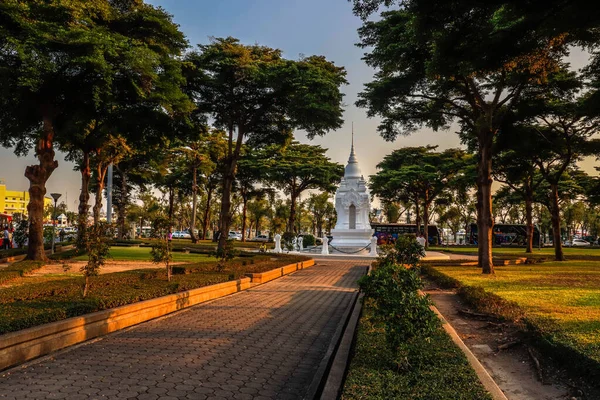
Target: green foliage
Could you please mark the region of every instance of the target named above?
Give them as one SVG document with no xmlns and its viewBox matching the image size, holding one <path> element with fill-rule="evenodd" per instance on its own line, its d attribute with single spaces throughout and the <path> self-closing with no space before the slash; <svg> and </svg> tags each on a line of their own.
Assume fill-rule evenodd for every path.
<svg viewBox="0 0 600 400">
<path fill-rule="evenodd" d="M 313 246 L 316 244 L 316 240 L 314 236 L 312 234 L 308 234 L 303 236 L 303 246 L 307 247 L 309 246 Z"/>
<path fill-rule="evenodd" d="M 234 248 L 234 239 L 227 239 L 226 244 L 223 248 L 218 248 L 210 254 L 217 258 L 218 262 L 216 266 L 217 271 L 222 271 L 226 269 L 229 261 L 233 259 L 241 253 Z"/>
<path fill-rule="evenodd" d="M 100 268 L 105 264 L 106 260 L 109 256 L 110 246 L 110 241 L 114 235 L 112 226 L 103 222 L 99 222 L 87 228 L 86 243 L 86 250 L 88 259 L 87 264 L 80 268 L 85 278 L 85 283 L 83 293 L 83 297 L 87 296 L 89 289 L 89 278 L 98 275 Z"/>
<path fill-rule="evenodd" d="M 23 220 L 19 221 L 13 234 L 13 238 L 15 242 L 19 248 L 23 248 L 25 243 L 27 239 L 28 229 L 28 221 L 23 219 Z"/>
<path fill-rule="evenodd" d="M 292 232 L 284 232 L 282 236 L 281 241 L 282 247 L 290 251 L 294 250 L 293 240 L 294 241 L 296 237 L 296 235 Z"/>
<path fill-rule="evenodd" d="M 360 287 L 367 297 L 374 301 L 374 314 L 385 326 L 386 338 L 390 351 L 395 355 L 401 357 L 396 359 L 398 366 L 408 367 L 401 358 L 406 358 L 405 351 L 409 348 L 409 344 L 416 339 L 422 340 L 432 335 L 439 326 L 439 320 L 430 308 L 431 303 L 428 297 L 423 296 L 418 292 L 422 287 L 422 283 L 416 271 L 388 261 L 384 259 L 380 261 L 370 274 L 364 277 L 359 281 Z"/>
<path fill-rule="evenodd" d="M 171 268 L 170 263 L 172 260 L 172 253 L 171 242 L 168 238 L 168 235 L 171 229 L 172 223 L 168 218 L 159 217 L 153 221 L 153 228 L 150 236 L 157 240 L 153 241 L 150 253 L 152 262 L 158 264 L 165 264 L 167 271 L 167 280 L 171 281 Z"/>
<path fill-rule="evenodd" d="M 43 231 L 44 243 L 49 244 L 53 243 L 52 242 L 56 237 L 56 230 L 54 226 L 44 226 L 44 227 Z"/>
<path fill-rule="evenodd" d="M 384 324 L 375 316 L 373 301 L 367 300 L 364 305 L 360 320 L 352 358 L 342 392 L 341 399 L 347 400 L 360 399 L 402 399 L 425 400 L 441 399 L 464 400 L 490 400 L 490 396 L 482 386 L 463 353 L 440 328 L 427 339 L 417 339 L 409 344 L 411 357 L 409 361 L 411 368 L 399 371 L 395 368 L 391 368 L 395 360 L 387 345 Z"/>
<path fill-rule="evenodd" d="M 423 248 L 415 239 L 414 235 L 400 235 L 393 246 L 385 246 L 382 248 L 383 258 L 380 262 L 396 263 L 411 268 L 416 269 L 418 266 L 420 258 L 425 257 L 425 252 Z"/>
<path fill-rule="evenodd" d="M 40 261 L 20 261 L 10 264 L 7 268 L 0 269 L 0 284 L 6 283 L 14 279 L 21 277 L 30 272 L 32 272 L 40 268 L 46 264 Z"/>
</svg>

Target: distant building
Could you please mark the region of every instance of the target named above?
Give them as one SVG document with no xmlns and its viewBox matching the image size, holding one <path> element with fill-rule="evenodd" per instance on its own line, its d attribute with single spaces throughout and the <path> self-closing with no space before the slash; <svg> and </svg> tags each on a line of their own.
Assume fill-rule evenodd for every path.
<svg viewBox="0 0 600 400">
<path fill-rule="evenodd" d="M 13 215 L 17 213 L 20 213 L 26 216 L 28 214 L 27 210 L 27 206 L 29 202 L 29 191 L 19 191 L 7 190 L 6 186 L 3 181 L 0 180 L 0 213 L 5 214 Z M 45 197 L 44 200 L 44 206 L 54 204 L 51 198 Z"/>
</svg>

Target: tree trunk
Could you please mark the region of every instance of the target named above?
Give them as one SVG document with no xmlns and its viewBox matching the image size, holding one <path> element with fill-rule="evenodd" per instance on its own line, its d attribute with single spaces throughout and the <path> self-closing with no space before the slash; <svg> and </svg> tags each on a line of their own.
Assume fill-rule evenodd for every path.
<svg viewBox="0 0 600 400">
<path fill-rule="evenodd" d="M 426 251 L 429 247 L 428 225 L 428 223 L 430 202 L 428 194 L 426 194 L 425 199 L 425 201 L 423 209 L 424 231 L 424 236 L 426 241 L 425 244 Z"/>
<path fill-rule="evenodd" d="M 49 117 L 44 117 L 43 122 L 43 131 L 37 143 L 36 152 L 39 164 L 26 167 L 25 176 L 30 182 L 29 194 L 30 198 L 27 208 L 29 217 L 29 232 L 28 241 L 27 260 L 43 261 L 47 260 L 44 250 L 43 229 L 44 207 L 44 199 L 46 192 L 46 183 L 53 172 L 58 166 L 58 162 L 54 159 L 55 153 L 53 148 L 54 130 L 52 122 Z"/>
<path fill-rule="evenodd" d="M 478 254 L 479 264 L 482 269 L 482 274 L 494 274 L 492 246 L 493 226 L 492 199 L 491 189 L 493 180 L 491 176 L 492 168 L 492 132 L 485 132 L 484 138 L 480 138 L 478 159 L 477 194 L 477 201 L 478 249 Z"/>
<path fill-rule="evenodd" d="M 202 234 L 202 239 L 207 239 L 207 234 L 210 215 L 210 205 L 211 205 L 213 189 L 212 186 L 208 186 L 207 195 L 206 207 L 204 211 L 203 221 Z"/>
<path fill-rule="evenodd" d="M 534 234 L 533 217 L 533 192 L 529 187 L 526 191 L 525 205 L 526 213 L 527 238 L 526 242 L 527 246 L 526 253 L 533 253 L 533 238 Z"/>
<path fill-rule="evenodd" d="M 290 231 L 296 233 L 298 233 L 295 226 L 296 214 L 296 204 L 297 198 L 294 192 L 292 190 L 291 192 L 290 213 L 289 220 L 288 224 L 289 222 Z"/>
<path fill-rule="evenodd" d="M 83 292 L 83 296 L 84 298 L 88 296 L 87 295 L 89 290 L 89 276 L 86 275 L 85 278 L 85 282 Z"/>
<path fill-rule="evenodd" d="M 169 186 L 168 191 L 169 189 L 169 194 L 168 203 L 169 201 L 168 210 L 168 218 L 171 223 L 172 223 L 174 216 L 174 203 L 175 191 L 174 186 Z"/>
<path fill-rule="evenodd" d="M 223 188 L 221 206 L 221 213 L 220 230 L 221 234 L 218 245 L 218 250 L 222 251 L 226 246 L 231 219 L 231 191 L 233 182 L 235 178 L 234 172 L 237 160 L 231 156 L 230 159 L 226 161 L 225 170 L 223 177 Z"/>
<path fill-rule="evenodd" d="M 551 216 L 553 233 L 553 237 L 555 253 L 555 257 L 556 261 L 565 261 L 562 245 L 560 227 L 561 223 L 560 218 L 560 211 L 558 191 L 558 184 L 551 183 Z"/>
<path fill-rule="evenodd" d="M 192 176 L 193 180 L 192 193 L 192 204 L 190 230 L 190 234 L 192 243 L 197 243 L 198 239 L 195 233 L 196 218 L 197 206 L 197 169 L 194 165 Z"/>
<path fill-rule="evenodd" d="M 222 197 L 221 204 L 220 227 L 221 235 L 218 244 L 218 253 L 221 253 L 225 250 L 227 242 L 229 229 L 232 217 L 231 212 L 231 191 L 235 176 L 236 168 L 244 136 L 244 130 L 238 126 L 237 139 L 234 146 L 233 140 L 234 130 L 233 124 L 230 124 L 229 128 L 228 151 L 228 156 L 224 163 Z"/>
<path fill-rule="evenodd" d="M 127 176 L 126 172 L 122 171 L 117 167 L 117 169 L 121 176 L 121 189 L 119 194 L 120 198 L 116 206 L 118 213 L 117 221 L 118 231 L 118 238 L 122 241 L 125 237 L 125 225 L 127 205 Z"/>
<path fill-rule="evenodd" d="M 102 206 L 102 200 L 103 192 L 105 184 L 105 178 L 108 166 L 108 164 L 104 165 L 100 160 L 97 169 L 97 189 L 96 193 L 95 204 L 93 208 L 93 212 L 94 224 L 98 223 L 100 219 L 100 213 Z"/>
<path fill-rule="evenodd" d="M 89 160 L 90 155 L 88 151 L 83 151 L 83 158 L 81 168 L 81 190 L 79 198 L 78 214 L 78 225 L 77 242 L 78 250 L 81 252 L 85 251 L 85 245 L 87 233 L 89 205 L 89 199 L 90 195 L 89 190 L 89 184 L 91 179 L 90 158 Z"/>
<path fill-rule="evenodd" d="M 416 232 L 417 236 L 419 235 L 421 231 L 420 218 L 420 212 L 419 201 L 418 196 L 415 201 L 415 214 L 416 220 L 415 218 L 416 228 Z"/>
<path fill-rule="evenodd" d="M 247 198 L 245 195 L 243 198 L 242 221 L 242 242 L 246 242 L 246 226 L 247 206 Z"/>
</svg>

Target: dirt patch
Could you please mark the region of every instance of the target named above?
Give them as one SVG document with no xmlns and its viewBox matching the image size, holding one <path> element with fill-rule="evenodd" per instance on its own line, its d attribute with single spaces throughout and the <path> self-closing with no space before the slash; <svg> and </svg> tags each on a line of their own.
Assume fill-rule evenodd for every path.
<svg viewBox="0 0 600 400">
<path fill-rule="evenodd" d="M 100 274 L 106 274 L 141 269 L 161 269 L 166 267 L 162 264 L 157 264 L 147 261 L 108 261 L 99 271 Z M 37 270 L 27 275 L 28 276 L 41 276 L 51 274 L 63 274 L 65 273 L 81 275 L 80 269 L 87 263 L 84 261 L 63 261 L 65 262 L 48 264 Z M 180 265 L 186 263 L 174 263 L 171 265 Z"/>
<path fill-rule="evenodd" d="M 442 314 L 454 328 L 465 343 L 484 366 L 505 394 L 509 400 L 536 400 L 593 399 L 596 394 L 591 394 L 587 388 L 581 389 L 581 383 L 576 383 L 564 377 L 567 375 L 549 360 L 545 360 L 533 349 L 527 345 L 527 341 L 522 332 L 512 323 L 501 322 L 475 313 L 471 314 L 463 312 L 468 309 L 454 291 L 441 290 L 435 284 L 428 282 L 425 290 Z M 536 366 L 536 362 L 540 362 L 540 367 Z"/>
</svg>

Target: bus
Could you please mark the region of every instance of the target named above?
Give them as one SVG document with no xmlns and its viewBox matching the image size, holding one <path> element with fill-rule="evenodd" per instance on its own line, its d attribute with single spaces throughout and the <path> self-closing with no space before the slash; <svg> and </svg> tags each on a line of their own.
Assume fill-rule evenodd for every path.
<svg viewBox="0 0 600 400">
<path fill-rule="evenodd" d="M 494 224 L 493 231 L 493 239 L 492 246 L 526 246 L 527 238 L 527 226 L 523 224 Z M 467 235 L 469 244 L 478 245 L 477 224 L 471 223 Z M 537 227 L 534 224 L 533 241 L 533 246 L 538 248 L 540 241 L 540 233 Z"/>
<path fill-rule="evenodd" d="M 375 230 L 375 236 L 377 236 L 379 245 L 391 243 L 397 239 L 399 235 L 410 234 L 417 235 L 417 229 L 416 224 L 381 223 L 371 223 L 371 228 Z M 428 240 L 430 244 L 435 245 L 439 243 L 440 234 L 436 225 L 428 225 Z M 423 231 L 425 226 L 421 225 L 421 234 Z"/>
</svg>

